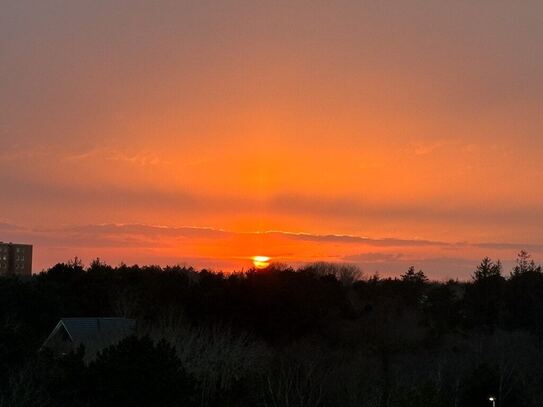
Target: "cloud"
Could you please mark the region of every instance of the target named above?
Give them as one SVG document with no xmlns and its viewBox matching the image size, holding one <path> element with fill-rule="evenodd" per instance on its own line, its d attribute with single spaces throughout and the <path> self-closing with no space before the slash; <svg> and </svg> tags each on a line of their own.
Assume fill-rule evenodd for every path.
<svg viewBox="0 0 543 407">
<path fill-rule="evenodd" d="M 403 220 L 441 222 L 455 224 L 459 222 L 466 224 L 493 224 L 499 221 L 502 224 L 533 223 L 533 219 L 540 219 L 543 215 L 543 206 L 537 204 L 529 205 L 518 205 L 502 203 L 487 206 L 464 204 L 448 204 L 430 201 L 426 202 L 372 202 L 368 200 L 354 199 L 347 197 L 316 197 L 293 194 L 278 194 L 268 200 L 265 204 L 271 209 L 285 213 L 292 213 L 304 216 L 344 218 L 351 219 L 385 219 L 389 221 L 399 221 Z"/>
<path fill-rule="evenodd" d="M 195 238 L 224 239 L 237 236 L 276 237 L 302 242 L 360 244 L 376 247 L 406 247 L 447 246 L 456 244 L 435 241 L 412 239 L 397 239 L 393 238 L 375 239 L 362 236 L 300 233 L 284 231 L 270 231 L 236 232 L 208 227 L 185 226 L 175 227 L 140 224 L 91 224 L 85 225 L 71 226 L 57 230 L 72 236 L 83 236 L 108 239 L 112 236 L 139 236 L 146 241 L 164 236 L 178 238 Z"/>
<path fill-rule="evenodd" d="M 91 225 L 72 226 L 65 229 L 77 233 L 100 236 L 106 234 L 106 235 L 117 234 L 121 235 L 132 234 L 151 236 L 170 236 L 190 238 L 190 237 L 223 238 L 232 235 L 232 232 L 228 232 L 223 230 L 206 227 L 195 227 L 191 226 L 175 227 L 161 226 L 141 224 L 101 224 Z"/>
<path fill-rule="evenodd" d="M 333 235 L 324 235 L 283 231 L 264 231 L 238 232 L 207 227 L 189 226 L 176 227 L 142 224 L 91 224 L 54 227 L 29 227 L 3 222 L 0 226 L 0 240 L 35 244 L 35 271 L 77 255 L 87 261 L 98 256 L 114 264 L 119 262 L 147 264 L 175 264 L 180 263 L 225 270 L 239 269 L 250 265 L 249 257 L 267 246 L 271 254 L 282 261 L 296 265 L 319 260 L 353 262 L 358 264 L 367 272 L 379 271 L 383 275 L 398 275 L 411 265 L 422 269 L 433 278 L 467 278 L 484 255 L 504 259 L 507 268 L 513 262 L 517 244 L 511 243 L 472 243 L 438 242 L 403 239 L 378 239 L 365 236 Z M 450 248 L 462 249 L 453 256 L 447 254 Z M 535 249 L 535 245 L 517 245 Z"/>
<path fill-rule="evenodd" d="M 388 253 L 371 252 L 367 253 L 362 253 L 351 255 L 345 256 L 344 259 L 349 262 L 353 262 L 362 263 L 360 262 L 369 263 L 392 262 L 397 262 L 402 260 L 405 256 L 401 253 Z"/>
<path fill-rule="evenodd" d="M 283 235 L 298 240 L 318 242 L 360 243 L 371 246 L 380 247 L 391 247 L 408 246 L 412 247 L 429 246 L 448 246 L 454 244 L 445 242 L 417 239 L 408 239 L 386 238 L 379 239 L 360 236 L 333 234 L 315 234 L 275 231 L 261 232 L 262 233 Z"/>
<path fill-rule="evenodd" d="M 80 183 L 60 184 L 46 180 L 26 179 L 13 176 L 0 175 L 0 184 L 11 192 L 3 197 L 3 203 L 11 203 L 19 206 L 21 202 L 33 202 L 33 204 L 47 207 L 58 206 L 76 209 L 92 207 L 100 210 L 114 206 L 121 207 L 128 205 L 134 208 L 182 210 L 203 209 L 220 205 L 217 201 L 182 191 L 164 191 L 152 188 L 133 188 L 103 184 L 99 185 L 87 185 L 83 179 Z"/>
<path fill-rule="evenodd" d="M 414 239 L 382 238 L 372 238 L 364 236 L 348 235 L 322 234 L 282 231 L 267 231 L 235 232 L 211 227 L 183 226 L 177 227 L 131 223 L 123 224 L 97 224 L 75 225 L 52 228 L 35 227 L 31 228 L 8 223 L 0 222 L 0 233 L 17 236 L 25 235 L 34 236 L 45 236 L 62 235 L 71 241 L 83 239 L 105 239 L 109 240 L 113 237 L 124 238 L 128 236 L 137 237 L 147 241 L 162 237 L 189 238 L 224 239 L 239 236 L 261 236 L 278 237 L 302 242 L 360 244 L 367 246 L 383 248 L 400 247 L 422 248 L 426 247 L 449 248 L 484 248 L 500 250 L 521 249 L 543 251 L 543 244 L 513 243 L 491 243 L 449 242 Z M 399 259 L 405 256 L 399 253 L 394 254 L 370 252 L 350 255 L 349 259 L 373 260 L 373 261 Z"/>
<path fill-rule="evenodd" d="M 422 142 L 420 143 L 414 143 L 410 145 L 410 148 L 416 156 L 421 156 L 430 154 L 441 148 L 455 143 L 452 141 L 445 141 L 440 140 L 431 142 L 424 143 Z"/>
<path fill-rule="evenodd" d="M 94 160 L 115 161 L 143 167 L 148 166 L 156 166 L 160 164 L 170 164 L 169 161 L 161 159 L 158 154 L 150 151 L 143 150 L 131 153 L 110 147 L 106 148 L 95 148 L 83 152 L 73 153 L 65 153 L 58 157 L 68 161 L 74 162 L 86 160 Z"/>
<path fill-rule="evenodd" d="M 10 193 L 4 195 L 0 204 L 0 211 L 13 214 L 14 219 L 24 219 L 38 212 L 52 213 L 48 218 L 51 224 L 73 220 L 80 213 L 85 213 L 88 222 L 126 220 L 123 216 L 104 218 L 103 213 L 123 213 L 130 212 L 138 215 L 131 218 L 149 222 L 156 222 L 148 216 L 153 213 L 176 214 L 186 220 L 198 215 L 200 223 L 208 214 L 219 217 L 235 215 L 250 216 L 260 213 L 273 217 L 286 216 L 295 218 L 305 222 L 325 220 L 329 225 L 346 224 L 356 226 L 371 224 L 376 228 L 379 224 L 399 226 L 413 230 L 417 225 L 439 227 L 473 229 L 478 227 L 489 236 L 494 232 L 498 224 L 515 231 L 516 236 L 526 235 L 528 230 L 534 229 L 534 241 L 541 234 L 537 219 L 543 219 L 543 206 L 537 204 L 499 203 L 487 206 L 471 204 L 456 205 L 430 201 L 397 201 L 375 202 L 362 198 L 315 196 L 277 193 L 262 197 L 240 192 L 222 193 L 201 193 L 187 187 L 159 187 L 155 185 L 132 183 L 114 186 L 108 181 L 86 183 L 84 177 L 73 176 L 81 181 L 67 180 L 62 182 L 39 176 L 33 177 L 9 170 L 0 173 L 0 184 Z M 397 246 L 405 243 L 422 245 L 443 245 L 443 242 L 421 239 L 416 242 L 409 240 L 403 243 L 401 239 L 385 239 L 377 241 L 368 239 L 368 244 L 379 246 Z M 354 237 L 343 235 L 298 236 L 301 240 L 331 240 L 360 242 L 365 238 L 358 236 Z M 64 210 L 56 211 L 60 207 Z"/>
<path fill-rule="evenodd" d="M 543 244 L 523 243 L 475 243 L 474 246 L 482 248 L 502 250 L 514 250 L 518 251 L 522 250 L 533 251 L 543 251 Z"/>
<path fill-rule="evenodd" d="M 7 232 L 13 232 L 17 231 L 22 230 L 20 227 L 15 225 L 3 222 L 0 222 L 0 232 L 4 233 Z"/>
</svg>

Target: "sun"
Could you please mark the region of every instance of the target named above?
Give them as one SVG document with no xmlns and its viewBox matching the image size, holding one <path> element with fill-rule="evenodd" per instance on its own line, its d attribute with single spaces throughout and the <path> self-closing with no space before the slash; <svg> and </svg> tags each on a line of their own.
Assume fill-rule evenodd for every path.
<svg viewBox="0 0 543 407">
<path fill-rule="evenodd" d="M 254 256 L 252 257 L 253 265 L 258 269 L 263 269 L 267 268 L 270 264 L 270 257 L 257 255 L 259 256 Z"/>
</svg>

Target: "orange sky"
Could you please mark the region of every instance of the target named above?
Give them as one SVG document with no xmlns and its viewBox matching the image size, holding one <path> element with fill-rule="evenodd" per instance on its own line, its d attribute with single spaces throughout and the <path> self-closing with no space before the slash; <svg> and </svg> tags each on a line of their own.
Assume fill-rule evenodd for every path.
<svg viewBox="0 0 543 407">
<path fill-rule="evenodd" d="M 294 265 L 316 260 L 358 262 L 366 273 L 396 274 L 413 263 L 435 278 L 465 277 L 484 254 L 510 261 L 521 247 L 543 256 L 543 197 L 537 189 L 543 175 L 542 142 L 543 6 L 537 1 L 480 3 L 319 1 L 156 1 L 6 1 L 0 19 L 0 240 L 19 240 L 36 244 L 35 270 L 77 255 L 87 260 L 99 256 L 108 262 L 185 263 L 227 270 L 250 266 L 249 258 L 260 253 Z"/>
</svg>

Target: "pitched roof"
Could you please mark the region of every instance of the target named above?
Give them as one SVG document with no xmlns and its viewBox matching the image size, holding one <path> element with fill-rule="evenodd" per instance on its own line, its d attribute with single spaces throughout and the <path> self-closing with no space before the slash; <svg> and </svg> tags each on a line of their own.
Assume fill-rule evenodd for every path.
<svg viewBox="0 0 543 407">
<path fill-rule="evenodd" d="M 135 320 L 122 318 L 64 318 L 59 321 L 64 325 L 73 342 L 84 342 L 86 339 L 98 336 L 108 335 L 122 333 L 127 333 L 133 329 L 135 325 Z"/>
<path fill-rule="evenodd" d="M 60 320 L 42 346 L 47 346 L 48 342 L 59 332 L 65 330 L 69 337 L 72 343 L 77 345 L 81 344 L 88 345 L 89 343 L 98 341 L 103 342 L 112 342 L 130 334 L 134 330 L 136 321 L 134 319 L 116 318 L 64 318 Z"/>
</svg>

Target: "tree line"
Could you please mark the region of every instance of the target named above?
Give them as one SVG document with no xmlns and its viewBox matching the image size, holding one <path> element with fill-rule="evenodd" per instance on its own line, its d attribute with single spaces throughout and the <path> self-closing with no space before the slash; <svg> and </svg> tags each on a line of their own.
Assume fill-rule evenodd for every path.
<svg viewBox="0 0 543 407">
<path fill-rule="evenodd" d="M 505 272 L 501 263 L 485 257 L 474 270 L 470 281 L 431 282 L 423 272 L 412 267 L 397 278 L 364 277 L 353 265 L 317 263 L 295 269 L 278 263 L 266 269 L 227 274 L 178 266 L 173 267 L 108 265 L 97 259 L 86 268 L 78 259 L 59 264 L 27 280 L 8 277 L 0 278 L 0 407 L 51 406 L 366 406 L 370 407 L 421 406 L 489 406 L 488 396 L 495 396 L 498 406 L 543 406 L 543 270 L 522 250 L 512 271 Z M 137 333 L 89 358 L 82 347 L 65 356 L 38 349 L 61 317 L 121 316 L 137 319 Z"/>
</svg>

